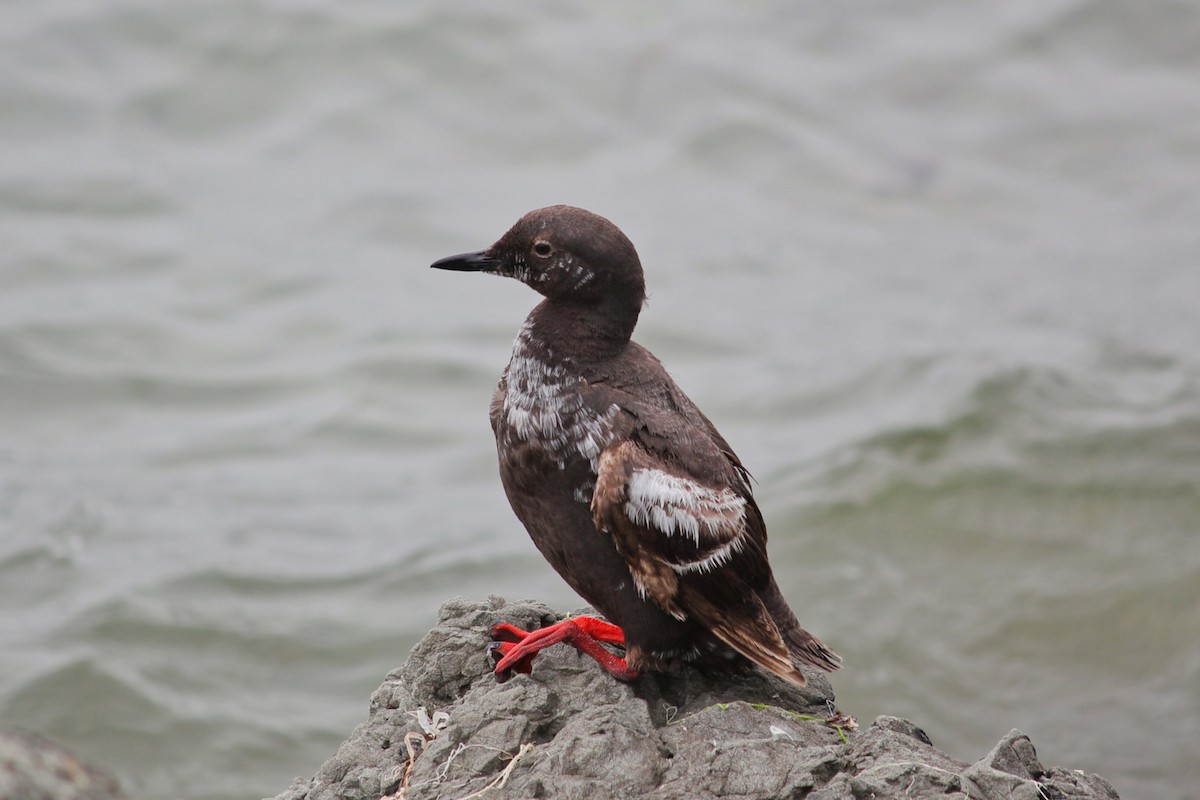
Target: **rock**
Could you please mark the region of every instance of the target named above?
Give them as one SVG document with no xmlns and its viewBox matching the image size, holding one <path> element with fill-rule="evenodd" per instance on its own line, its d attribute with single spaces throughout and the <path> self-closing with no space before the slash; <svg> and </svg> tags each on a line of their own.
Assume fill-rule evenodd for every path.
<svg viewBox="0 0 1200 800">
<path fill-rule="evenodd" d="M 125 797 L 114 778 L 106 772 L 82 762 L 64 748 L 43 736 L 20 730 L 6 729 L 0 731 L 0 799 L 9 800 L 121 800 Z"/>
<path fill-rule="evenodd" d="M 300 780 L 273 800 L 361 800 L 388 797 L 422 800 L 487 796 L 488 800 L 535 797 L 598 800 L 635 797 L 697 800 L 807 797 L 813 800 L 963 796 L 974 798 L 1118 798 L 1104 778 L 1056 768 L 1043 769 L 1028 738 L 1014 730 L 980 761 L 970 766 L 937 750 L 920 728 L 905 720 L 884 715 L 862 730 L 835 709 L 830 684 L 823 674 L 809 672 L 810 684 L 802 690 L 752 667 L 712 674 L 689 668 L 675 675 L 647 675 L 633 684 L 623 684 L 602 671 L 595 662 L 566 646 L 550 648 L 537 657 L 532 676 L 518 675 L 502 685 L 493 679 L 487 648 L 489 626 L 501 619 L 529 629 L 560 620 L 560 614 L 533 601 L 511 604 L 494 597 L 485 604 L 452 599 L 441 608 L 439 624 L 416 646 L 405 665 L 391 673 L 372 697 L 368 717 L 310 781 Z"/>
<path fill-rule="evenodd" d="M 1055 800 L 1070 798 L 1118 798 L 1116 791 L 1100 777 L 1057 767 L 1047 770 L 1041 765 L 1030 738 L 1015 728 L 999 742 L 988 755 L 968 768 L 964 773 L 980 789 L 984 796 L 1011 798 L 1015 800 Z"/>
</svg>

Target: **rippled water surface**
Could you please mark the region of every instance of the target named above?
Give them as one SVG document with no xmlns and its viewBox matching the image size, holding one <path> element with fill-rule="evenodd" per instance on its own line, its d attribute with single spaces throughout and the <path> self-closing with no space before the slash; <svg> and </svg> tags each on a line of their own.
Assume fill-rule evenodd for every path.
<svg viewBox="0 0 1200 800">
<path fill-rule="evenodd" d="M 1200 765 L 1200 5 L 1176 2 L 871 3 L 610 3 L 591 11 L 550 3 L 45 1 L 0 5 L 0 722 L 46 732 L 116 772 L 132 795 L 149 798 L 241 798 L 274 794 L 315 769 L 365 713 L 368 694 L 434 620 L 449 595 L 534 597 L 569 608 L 579 603 L 530 545 L 500 491 L 485 409 L 515 332 L 536 297 L 515 282 L 429 271 L 432 259 L 489 244 L 527 209 L 567 201 L 612 217 L 639 246 L 652 296 L 638 332 L 718 425 L 756 476 L 779 580 L 803 621 L 847 658 L 833 682 L 843 708 L 865 722 L 881 712 L 912 717 L 952 756 L 974 761 L 1013 726 L 1031 735 L 1044 761 L 1103 773 L 1126 797 L 1195 798 Z"/>
</svg>

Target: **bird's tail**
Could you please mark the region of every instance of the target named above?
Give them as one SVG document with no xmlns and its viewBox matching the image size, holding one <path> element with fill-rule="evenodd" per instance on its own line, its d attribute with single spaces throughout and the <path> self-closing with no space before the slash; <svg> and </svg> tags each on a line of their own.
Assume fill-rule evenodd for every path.
<svg viewBox="0 0 1200 800">
<path fill-rule="evenodd" d="M 783 633 L 784 639 L 793 658 L 800 662 L 825 671 L 834 671 L 840 668 L 842 659 L 838 654 L 805 629 L 797 625 L 794 629 Z"/>
<path fill-rule="evenodd" d="M 842 660 L 838 654 L 801 626 L 779 591 L 773 579 L 763 597 L 764 603 L 779 629 L 782 638 L 794 660 L 824 671 L 834 671 L 840 668 Z"/>
</svg>

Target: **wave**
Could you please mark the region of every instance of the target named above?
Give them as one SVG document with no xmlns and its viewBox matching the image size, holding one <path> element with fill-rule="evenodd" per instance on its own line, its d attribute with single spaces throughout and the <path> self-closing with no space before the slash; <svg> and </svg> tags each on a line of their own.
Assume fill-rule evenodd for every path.
<svg viewBox="0 0 1200 800">
<path fill-rule="evenodd" d="M 1177 362 L 1147 359 L 1118 369 L 1076 369 L 1025 365 L 1005 367 L 975 378 L 951 400 L 938 396 L 935 370 L 914 367 L 899 390 L 910 395 L 902 401 L 907 408 L 916 406 L 911 394 L 929 398 L 928 408 L 943 407 L 938 419 L 926 422 L 889 425 L 843 441 L 798 467 L 793 486 L 814 502 L 865 501 L 905 486 L 929 488 L 982 480 L 990 484 L 1044 490 L 1054 487 L 1062 490 L 1141 487 L 1172 491 L 1200 491 L 1200 391 L 1195 377 Z M 843 396 L 847 414 L 854 414 L 855 397 Z"/>
</svg>

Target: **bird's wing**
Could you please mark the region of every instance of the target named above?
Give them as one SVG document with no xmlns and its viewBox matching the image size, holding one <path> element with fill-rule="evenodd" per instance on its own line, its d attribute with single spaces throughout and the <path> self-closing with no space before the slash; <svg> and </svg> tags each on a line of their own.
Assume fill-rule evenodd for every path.
<svg viewBox="0 0 1200 800">
<path fill-rule="evenodd" d="M 637 441 L 636 434 L 612 445 L 600 454 L 592 508 L 597 529 L 609 533 L 628 565 L 639 592 L 679 619 L 694 618 L 732 648 L 763 667 L 801 685 L 805 682 L 758 590 L 772 581 L 765 551 L 765 525 L 735 462 L 726 462 L 727 481 L 704 477 Z M 712 458 L 725 460 L 720 448 L 707 439 Z"/>
</svg>

